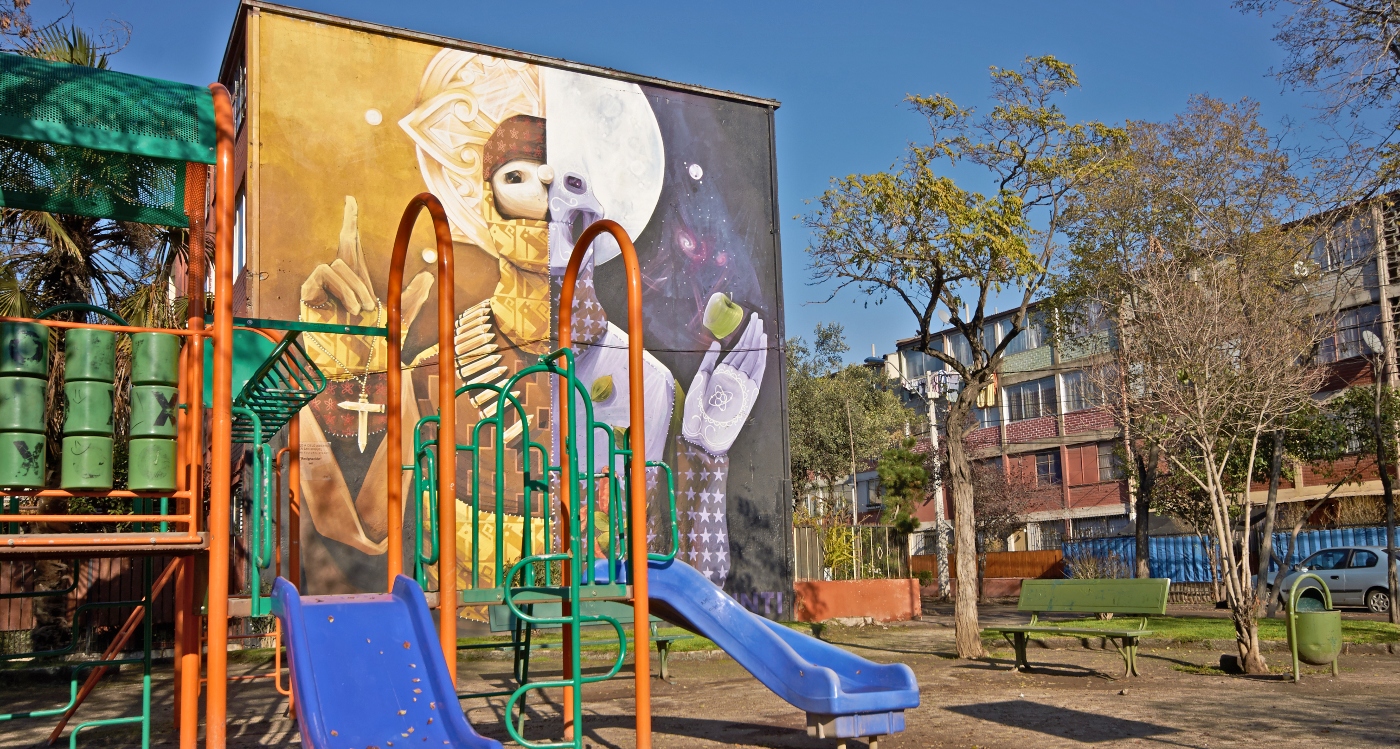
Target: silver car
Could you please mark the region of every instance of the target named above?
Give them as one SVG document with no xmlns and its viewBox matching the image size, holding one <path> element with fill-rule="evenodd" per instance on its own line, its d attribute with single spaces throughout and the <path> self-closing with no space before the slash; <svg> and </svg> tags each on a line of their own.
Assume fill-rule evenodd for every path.
<svg viewBox="0 0 1400 749">
<path fill-rule="evenodd" d="M 1280 600 L 1286 602 L 1294 580 L 1303 573 L 1312 572 L 1323 579 L 1330 590 L 1334 606 L 1363 606 L 1373 613 L 1388 613 L 1390 605 L 1386 565 L 1382 563 L 1386 552 L 1383 546 L 1339 547 L 1321 550 L 1302 561 L 1283 579 L 1279 596 Z M 1316 581 L 1309 579 L 1302 584 L 1304 590 L 1318 588 Z"/>
</svg>

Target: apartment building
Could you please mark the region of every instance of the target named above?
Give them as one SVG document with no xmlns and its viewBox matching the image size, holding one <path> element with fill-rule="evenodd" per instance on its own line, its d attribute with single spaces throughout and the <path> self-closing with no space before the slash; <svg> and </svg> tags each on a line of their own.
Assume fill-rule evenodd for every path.
<svg viewBox="0 0 1400 749">
<path fill-rule="evenodd" d="M 1065 538 L 1130 534 L 1135 521 L 1121 464 L 1121 434 L 1112 416 L 1099 405 L 1085 372 L 1107 359 L 1112 341 L 1108 331 L 1090 331 L 1055 346 L 1042 313 L 1032 306 L 1030 326 L 1010 344 L 995 383 L 995 401 L 973 411 L 978 424 L 967 440 L 974 459 L 992 461 L 1019 477 L 1031 496 L 1025 517 L 1026 529 L 1007 541 L 1015 549 L 1055 548 Z M 1318 300 L 1319 312 L 1335 322 L 1316 350 L 1316 360 L 1328 367 L 1328 377 L 1317 397 L 1322 400 L 1347 387 L 1375 385 L 1376 358 L 1363 343 L 1363 331 L 1372 331 L 1383 340 L 1384 370 L 1392 388 L 1400 385 L 1396 364 L 1396 307 L 1400 302 L 1400 227 L 1397 223 L 1397 192 L 1338 214 L 1324 215 L 1309 221 L 1333 221 L 1335 230 L 1314 244 L 1311 267 L 1297 268 L 1318 278 L 1311 291 Z M 1373 505 L 1382 488 L 1373 461 L 1360 452 L 1340 465 L 1293 464 L 1279 491 L 1280 503 L 1314 502 L 1331 491 L 1333 499 L 1313 514 L 1316 524 L 1354 515 L 1349 506 Z M 931 403 L 935 413 L 914 429 L 923 450 L 929 448 L 946 434 L 946 402 L 929 396 L 944 393 L 938 382 L 948 374 L 942 362 L 919 352 L 917 338 L 898 341 L 896 351 L 885 356 L 881 366 L 911 405 L 927 418 Z M 960 332 L 950 328 L 933 335 L 933 348 L 969 361 L 970 349 Z M 1009 332 L 1011 312 L 993 316 L 986 325 L 987 346 L 995 345 Z M 930 499 L 917 513 L 924 529 L 935 528 L 936 500 Z M 1170 520 L 1153 517 L 1153 533 L 1185 532 Z M 1334 490 L 1331 483 L 1351 472 L 1353 480 Z M 953 514 L 946 490 L 941 498 L 946 518 Z M 1263 503 L 1263 485 L 1254 500 Z"/>
<path fill-rule="evenodd" d="M 1108 356 L 1110 339 L 1106 331 L 1091 331 L 1071 344 L 1054 345 L 1044 316 L 1033 307 L 1028 328 L 1010 343 L 993 390 L 983 397 L 985 406 L 972 409 L 977 424 L 966 442 L 975 461 L 993 461 L 1027 491 L 1026 529 L 1006 541 L 1014 549 L 1057 548 L 1063 538 L 1087 535 L 1115 535 L 1131 525 L 1126 484 L 1119 464 L 1118 429 L 1112 416 L 1099 406 L 1086 371 Z M 932 393 L 957 398 L 939 383 L 946 379 L 944 363 L 919 351 L 917 339 L 899 340 L 896 351 L 885 357 L 885 373 L 899 384 L 908 404 L 926 418 L 932 404 L 935 418 L 923 422 L 917 433 L 922 449 L 930 449 L 930 426 L 936 424 L 940 442 L 946 434 L 946 400 L 926 397 Z M 970 348 L 961 333 L 951 328 L 935 334 L 933 348 L 970 361 Z M 988 345 L 997 345 L 1011 328 L 1011 313 L 991 317 L 984 329 Z M 932 498 L 917 511 L 923 528 L 933 528 L 938 510 Z M 944 491 L 945 517 L 952 517 L 951 500 Z"/>
</svg>

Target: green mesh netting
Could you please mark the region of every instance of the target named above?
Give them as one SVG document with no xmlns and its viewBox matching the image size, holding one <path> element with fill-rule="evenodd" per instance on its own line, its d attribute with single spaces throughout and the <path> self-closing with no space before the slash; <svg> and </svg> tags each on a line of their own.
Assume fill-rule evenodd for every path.
<svg viewBox="0 0 1400 749">
<path fill-rule="evenodd" d="M 0 53 L 0 206 L 184 227 L 185 162 L 214 163 L 213 103 L 210 91 L 195 86 Z"/>
</svg>

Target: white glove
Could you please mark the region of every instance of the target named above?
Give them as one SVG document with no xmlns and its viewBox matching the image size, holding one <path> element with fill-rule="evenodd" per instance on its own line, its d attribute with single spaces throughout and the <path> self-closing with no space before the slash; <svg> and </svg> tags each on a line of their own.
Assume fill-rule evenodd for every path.
<svg viewBox="0 0 1400 749">
<path fill-rule="evenodd" d="M 712 343 L 687 393 L 681 431 L 684 438 L 715 456 L 725 455 L 737 437 L 756 400 L 766 365 L 768 340 L 762 319 L 753 313 L 748 326 L 724 361 L 716 366 L 720 351 L 720 343 Z"/>
</svg>

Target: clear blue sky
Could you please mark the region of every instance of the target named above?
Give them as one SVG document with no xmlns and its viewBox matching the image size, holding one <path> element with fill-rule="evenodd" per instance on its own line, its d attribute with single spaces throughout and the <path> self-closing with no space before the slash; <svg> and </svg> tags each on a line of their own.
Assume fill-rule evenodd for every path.
<svg viewBox="0 0 1400 749">
<path fill-rule="evenodd" d="M 1227 0 L 1157 2 L 827 2 L 808 0 L 800 2 L 477 2 L 473 0 L 295 0 L 299 7 L 780 100 L 777 116 L 778 164 L 788 334 L 808 336 L 817 321 L 839 320 L 845 327 L 853 361 L 868 355 L 873 342 L 882 354 L 914 329 L 908 311 L 892 305 L 877 306 L 849 291 L 822 305 L 830 291 L 810 286 L 805 253 L 807 234 L 796 217 L 834 176 L 888 168 L 908 142 L 922 137 L 922 120 L 901 103 L 906 93 L 949 93 L 966 106 L 986 102 L 988 66 L 1014 66 L 1026 55 L 1052 54 L 1077 65 L 1083 88 L 1062 103 L 1075 119 L 1166 119 L 1181 109 L 1191 93 L 1260 100 L 1267 124 L 1309 119 L 1305 97 L 1284 90 L 1266 72 L 1281 59 L 1269 20 L 1237 13 Z M 113 60 L 114 68 L 202 85 L 215 77 L 236 8 L 236 0 L 75 0 L 78 22 L 93 27 L 112 17 L 132 25 L 131 44 Z M 36 16 L 57 5 L 51 0 L 35 0 Z"/>
</svg>

